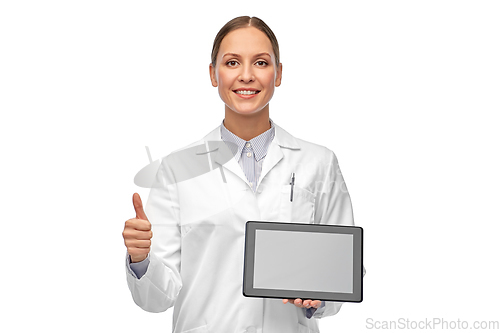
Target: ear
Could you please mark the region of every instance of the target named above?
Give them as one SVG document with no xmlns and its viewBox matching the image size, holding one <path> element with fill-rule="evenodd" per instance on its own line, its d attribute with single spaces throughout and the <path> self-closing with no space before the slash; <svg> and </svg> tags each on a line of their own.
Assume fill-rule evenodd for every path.
<svg viewBox="0 0 500 333">
<path fill-rule="evenodd" d="M 211 82 L 213 87 L 217 87 L 218 86 L 217 79 L 215 72 L 215 68 L 211 65 L 213 64 L 211 62 L 209 66 L 210 76 Z"/>
<path fill-rule="evenodd" d="M 277 71 L 276 75 L 275 84 L 276 87 L 280 86 L 282 77 L 282 63 L 280 63 L 278 68 Z"/>
</svg>

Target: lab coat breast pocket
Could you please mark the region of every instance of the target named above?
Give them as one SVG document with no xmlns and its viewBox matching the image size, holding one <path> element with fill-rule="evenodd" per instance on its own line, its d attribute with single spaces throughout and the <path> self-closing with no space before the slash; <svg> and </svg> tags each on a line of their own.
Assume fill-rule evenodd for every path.
<svg viewBox="0 0 500 333">
<path fill-rule="evenodd" d="M 292 201 L 290 200 L 291 194 L 291 185 L 283 185 L 280 195 L 280 218 L 282 222 L 303 223 L 310 223 L 314 221 L 315 195 L 307 190 L 295 185 L 293 187 L 293 196 Z"/>
</svg>

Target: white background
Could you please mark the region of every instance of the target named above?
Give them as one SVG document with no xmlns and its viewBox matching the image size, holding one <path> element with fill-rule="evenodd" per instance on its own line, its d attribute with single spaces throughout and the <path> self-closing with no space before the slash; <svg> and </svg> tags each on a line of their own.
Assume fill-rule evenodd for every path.
<svg viewBox="0 0 500 333">
<path fill-rule="evenodd" d="M 173 309 L 161 314 L 146 313 L 134 304 L 125 282 L 125 248 L 121 234 L 125 220 L 135 216 L 131 195 L 138 191 L 145 201 L 149 191 L 133 185 L 134 174 L 149 162 L 144 146 L 150 146 L 153 160 L 203 137 L 222 122 L 225 107 L 209 81 L 208 68 L 214 36 L 227 21 L 242 14 L 262 18 L 279 38 L 284 80 L 270 104 L 271 118 L 294 136 L 332 148 L 337 156 L 352 199 L 356 223 L 365 229 L 365 290 L 363 303 L 345 304 L 338 315 L 319 320 L 322 332 L 358 332 L 367 330 L 367 320 L 421 320 L 439 318 L 449 321 L 499 320 L 499 186 L 500 36 L 500 2 L 494 1 L 310 1 L 301 2 L 195 1 L 24 1 L 1 1 L 0 16 L 1 205 L 2 209 L 1 251 L 2 325 L 12 332 L 33 332 L 48 328 L 55 332 L 170 332 Z M 216 298 L 202 301 L 209 306 L 231 307 Z"/>
</svg>

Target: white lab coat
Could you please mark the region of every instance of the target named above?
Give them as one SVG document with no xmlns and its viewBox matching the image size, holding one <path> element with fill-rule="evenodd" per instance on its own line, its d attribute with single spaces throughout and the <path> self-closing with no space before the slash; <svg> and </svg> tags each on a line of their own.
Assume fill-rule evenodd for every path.
<svg viewBox="0 0 500 333">
<path fill-rule="evenodd" d="M 243 332 L 266 333 L 319 332 L 317 319 L 338 313 L 342 303 L 327 301 L 325 307 L 316 311 L 312 319 L 305 318 L 305 309 L 289 304 L 283 304 L 281 299 L 243 297 L 242 290 L 245 225 L 248 220 L 353 225 L 353 216 L 350 198 L 345 186 L 335 154 L 327 148 L 294 137 L 275 124 L 275 136 L 269 147 L 255 194 L 251 189 L 241 168 L 234 158 L 223 160 L 221 156 L 226 146 L 221 144 L 218 149 L 207 150 L 208 142 L 221 141 L 219 126 L 202 139 L 184 148 L 183 161 L 174 160 L 178 154 L 171 154 L 163 158 L 156 179 L 165 186 L 151 189 L 145 209 L 152 226 L 153 234 L 149 265 L 145 275 L 138 279 L 127 269 L 127 282 L 134 300 L 142 309 L 152 312 L 162 312 L 173 306 L 173 333 L 226 333 Z M 172 169 L 171 165 L 180 163 L 187 169 L 198 163 L 208 163 L 210 171 L 191 179 L 174 184 L 179 168 Z M 295 172 L 294 198 L 290 203 L 290 174 Z M 314 244 L 289 244 L 314 253 Z"/>
</svg>

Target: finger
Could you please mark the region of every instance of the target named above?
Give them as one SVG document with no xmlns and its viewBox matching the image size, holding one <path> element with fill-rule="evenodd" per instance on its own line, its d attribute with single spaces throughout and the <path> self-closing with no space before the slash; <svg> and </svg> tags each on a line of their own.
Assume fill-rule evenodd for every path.
<svg viewBox="0 0 500 333">
<path fill-rule="evenodd" d="M 302 300 L 299 298 L 298 298 L 294 300 L 294 304 L 299 307 L 302 307 Z"/>
<path fill-rule="evenodd" d="M 316 305 L 315 301 L 313 301 L 309 299 L 310 300 L 304 300 L 302 304 L 303 304 L 303 307 L 307 307 L 307 308 L 311 307 L 315 307 L 315 303 Z"/>
<path fill-rule="evenodd" d="M 152 231 L 150 230 L 145 231 L 137 230 L 136 230 L 133 236 L 135 239 L 142 240 L 150 240 L 152 237 Z"/>
<path fill-rule="evenodd" d="M 124 238 L 133 239 L 148 240 L 153 237 L 153 233 L 151 230 L 149 221 L 133 219 L 126 222 L 124 230 L 122 234 Z"/>
<path fill-rule="evenodd" d="M 138 193 L 134 193 L 133 198 L 133 202 L 134 208 L 136 212 L 136 217 L 139 219 L 148 220 L 143 208 L 142 201 L 139 194 Z"/>
<path fill-rule="evenodd" d="M 125 240 L 125 245 L 130 248 L 150 248 L 151 245 L 151 241 L 149 240 L 140 240 L 132 239 L 129 239 Z"/>
<path fill-rule="evenodd" d="M 319 308 L 322 302 L 323 301 L 317 300 L 313 301 L 311 301 L 311 306 L 315 308 Z"/>
<path fill-rule="evenodd" d="M 130 219 L 125 222 L 125 228 L 148 232 L 149 231 L 151 230 L 151 224 L 148 220 L 144 220 L 135 218 L 131 219 Z"/>
</svg>

